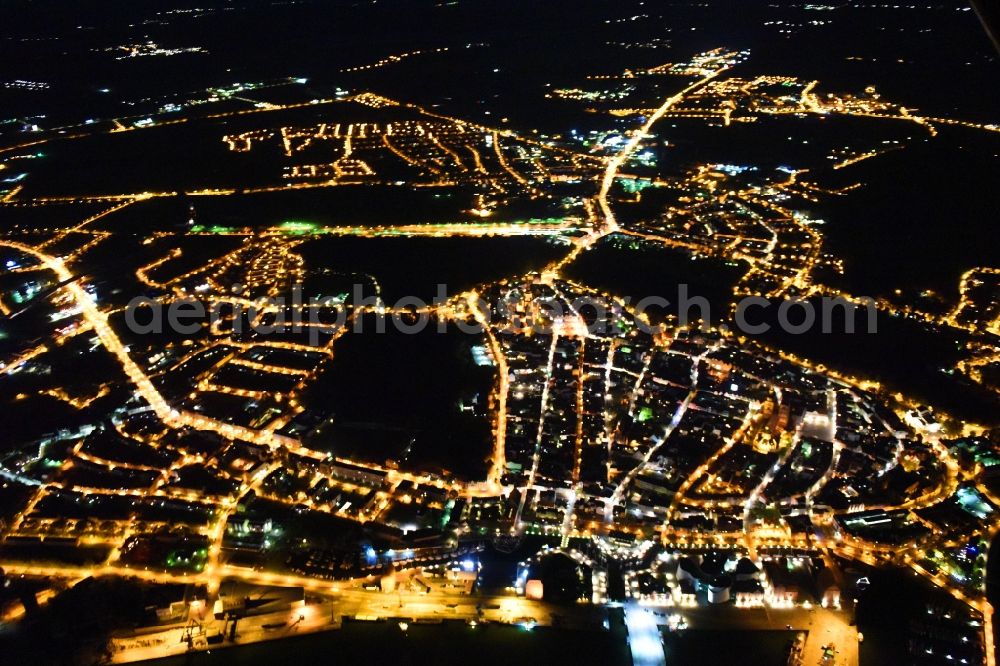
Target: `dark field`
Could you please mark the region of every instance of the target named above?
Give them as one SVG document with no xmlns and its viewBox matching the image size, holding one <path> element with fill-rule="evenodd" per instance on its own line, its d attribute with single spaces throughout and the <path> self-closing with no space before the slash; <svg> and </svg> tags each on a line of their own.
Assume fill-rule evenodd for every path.
<svg viewBox="0 0 1000 666">
<path fill-rule="evenodd" d="M 334 414 L 334 426 L 313 438 L 307 445 L 343 456 L 383 463 L 388 459 L 398 462 L 400 469 L 446 470 L 463 478 L 475 480 L 484 478 L 491 449 L 491 429 L 485 409 L 494 379 L 494 369 L 475 366 L 469 348 L 482 342 L 478 336 L 465 335 L 453 328 L 439 334 L 433 325 L 420 334 L 408 335 L 400 332 L 388 321 L 385 334 L 376 332 L 376 322 L 372 316 L 364 320 L 364 333 L 347 333 L 335 343 L 333 361 L 315 385 L 309 388 L 303 403 Z"/>
<path fill-rule="evenodd" d="M 383 300 L 390 305 L 404 297 L 417 297 L 429 303 L 438 293 L 438 285 L 444 285 L 444 294 L 453 296 L 480 284 L 540 269 L 569 250 L 565 247 L 540 238 L 382 238 L 326 237 L 309 241 L 297 249 L 312 272 L 316 289 L 323 289 L 316 277 L 337 277 L 339 288 L 351 293 L 352 284 L 363 284 L 365 296 L 372 294 L 372 278 L 379 283 Z M 312 295 L 307 279 L 307 295 Z"/>
</svg>

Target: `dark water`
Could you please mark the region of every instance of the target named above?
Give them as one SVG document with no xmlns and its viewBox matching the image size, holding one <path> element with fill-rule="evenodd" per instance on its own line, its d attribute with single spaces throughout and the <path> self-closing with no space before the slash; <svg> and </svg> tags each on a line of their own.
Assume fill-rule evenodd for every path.
<svg viewBox="0 0 1000 666">
<path fill-rule="evenodd" d="M 530 631 L 511 626 L 489 625 L 472 628 L 463 622 L 429 625 L 411 624 L 404 634 L 395 622 L 357 623 L 347 622 L 342 629 L 302 637 L 145 662 L 159 666 L 271 666 L 280 664 L 334 663 L 347 664 L 390 664 L 401 666 L 432 664 L 443 666 L 474 664 L 486 666 L 573 664 L 591 664 L 607 666 L 627 666 L 631 662 L 626 642 L 608 631 L 598 630 L 584 632 L 538 627 Z"/>
<path fill-rule="evenodd" d="M 790 631 L 725 631 L 689 630 L 678 634 L 665 631 L 665 651 L 668 664 L 677 664 L 685 666 L 715 666 L 723 664 L 740 664 L 744 666 L 785 666 L 789 649 L 798 632 Z"/>
<path fill-rule="evenodd" d="M 995 610 L 1000 604 L 1000 549 L 995 550 L 995 548 L 1000 548 L 1000 533 L 994 537 L 989 547 L 989 555 L 987 565 L 986 591 L 988 601 L 993 605 Z M 1000 645 L 997 639 L 1000 637 L 1000 629 L 996 622 L 996 616 L 994 616 L 994 645 Z"/>
<path fill-rule="evenodd" d="M 970 620 L 969 608 L 939 588 L 934 587 L 911 570 L 894 569 L 890 570 L 874 570 L 867 574 L 872 584 L 859 596 L 856 612 L 857 629 L 865 636 L 859 647 L 860 666 L 880 666 L 884 664 L 953 663 L 949 661 L 921 661 L 925 656 L 924 650 L 928 645 L 939 655 L 952 653 L 956 664 L 963 655 L 971 663 L 976 663 L 974 656 L 978 650 L 979 634 L 978 628 L 969 624 Z M 934 636 L 949 638 L 954 642 L 935 640 Z M 962 643 L 962 636 L 969 639 Z"/>
</svg>

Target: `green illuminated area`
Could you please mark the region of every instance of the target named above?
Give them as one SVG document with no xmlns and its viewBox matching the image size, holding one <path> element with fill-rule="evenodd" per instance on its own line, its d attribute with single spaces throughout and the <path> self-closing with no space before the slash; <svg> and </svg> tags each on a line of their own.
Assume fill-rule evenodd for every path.
<svg viewBox="0 0 1000 666">
<path fill-rule="evenodd" d="M 289 220 L 280 224 L 277 228 L 280 232 L 296 235 L 303 235 L 321 232 L 320 226 L 312 222 L 300 221 L 295 221 Z"/>
<path fill-rule="evenodd" d="M 190 230 L 193 233 L 204 233 L 226 235 L 236 233 L 236 228 L 214 225 L 208 227 L 201 225 L 193 225 Z"/>
<path fill-rule="evenodd" d="M 208 551 L 205 547 L 196 550 L 180 549 L 172 550 L 167 553 L 164 562 L 168 570 L 179 570 L 195 572 L 199 572 L 203 571 L 208 560 Z"/>
</svg>

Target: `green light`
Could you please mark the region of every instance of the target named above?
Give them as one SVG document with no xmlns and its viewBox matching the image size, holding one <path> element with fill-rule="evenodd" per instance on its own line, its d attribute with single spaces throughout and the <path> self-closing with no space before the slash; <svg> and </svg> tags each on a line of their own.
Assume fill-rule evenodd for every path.
<svg viewBox="0 0 1000 666">
<path fill-rule="evenodd" d="M 311 233 L 316 233 L 320 228 L 318 224 L 310 222 L 289 220 L 282 223 L 277 228 L 284 232 L 298 234 Z"/>
<path fill-rule="evenodd" d="M 207 227 L 201 225 L 193 225 L 190 230 L 193 233 L 206 233 L 204 232 L 215 234 L 231 234 L 236 231 L 234 227 L 230 227 L 215 225 Z"/>
<path fill-rule="evenodd" d="M 634 194 L 650 187 L 658 187 L 658 185 L 649 180 L 644 180 L 625 178 L 619 179 L 619 181 L 625 191 L 631 194 Z"/>
</svg>

